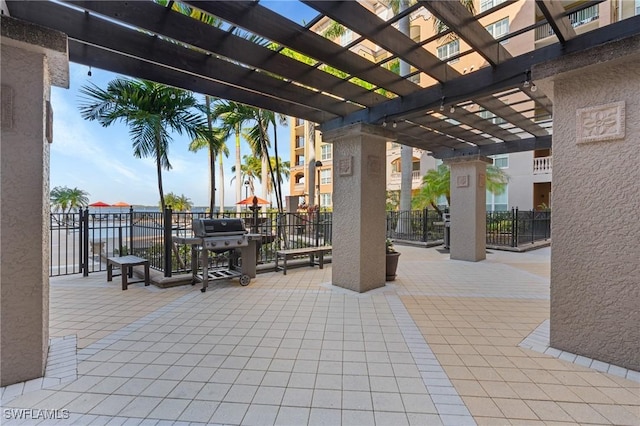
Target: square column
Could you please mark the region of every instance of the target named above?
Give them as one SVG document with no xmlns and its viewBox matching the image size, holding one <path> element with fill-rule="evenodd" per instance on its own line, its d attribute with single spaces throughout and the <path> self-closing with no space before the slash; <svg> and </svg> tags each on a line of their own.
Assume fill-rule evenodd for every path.
<svg viewBox="0 0 640 426">
<path fill-rule="evenodd" d="M 640 35 L 626 40 L 615 41 L 533 67 L 532 77 L 541 90 L 552 99 L 554 104 L 553 145 L 552 240 L 550 294 L 550 343 L 552 347 L 633 370 L 640 370 L 640 221 L 640 73 L 637 68 L 640 61 Z M 594 214 L 602 206 L 607 215 Z M 592 58 L 600 58 L 596 64 Z"/>
<path fill-rule="evenodd" d="M 486 256 L 486 165 L 493 163 L 490 159 L 480 156 L 473 156 L 449 159 L 444 162 L 450 166 L 451 221 L 450 248 L 450 258 L 455 260 L 476 261 L 484 260 Z"/>
<path fill-rule="evenodd" d="M 43 376 L 49 345 L 49 146 L 51 140 L 52 113 L 49 102 L 51 84 L 68 85 L 67 37 L 63 34 L 2 15 L 1 20 L 2 31 L 1 48 L 1 72 L 2 76 L 1 99 L 2 122 L 1 131 L 0 167 L 2 171 L 0 182 L 1 251 L 0 270 L 1 295 L 0 303 L 0 387 Z"/>
<path fill-rule="evenodd" d="M 323 133 L 323 140 L 333 142 L 333 214 L 332 247 L 332 283 L 337 286 L 360 292 L 365 292 L 385 285 L 386 194 L 386 142 L 395 139 L 393 133 L 379 127 L 359 123 L 328 132 Z"/>
</svg>

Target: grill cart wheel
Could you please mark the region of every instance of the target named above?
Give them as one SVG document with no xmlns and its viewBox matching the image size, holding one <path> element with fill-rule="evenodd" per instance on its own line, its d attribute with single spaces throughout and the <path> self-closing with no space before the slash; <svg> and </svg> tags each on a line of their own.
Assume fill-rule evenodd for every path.
<svg viewBox="0 0 640 426">
<path fill-rule="evenodd" d="M 239 281 L 242 286 L 247 286 L 250 282 L 251 281 L 251 277 L 248 275 L 246 274 L 242 274 L 239 280 Z"/>
<path fill-rule="evenodd" d="M 204 292 L 202 293 L 206 292 L 206 288 L 201 288 L 201 292 Z"/>
</svg>

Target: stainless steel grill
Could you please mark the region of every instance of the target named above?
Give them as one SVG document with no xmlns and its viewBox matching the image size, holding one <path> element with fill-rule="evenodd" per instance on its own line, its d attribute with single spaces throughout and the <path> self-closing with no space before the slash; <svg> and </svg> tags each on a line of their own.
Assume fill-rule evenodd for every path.
<svg viewBox="0 0 640 426">
<path fill-rule="evenodd" d="M 224 251 L 248 246 L 247 229 L 246 231 L 243 219 L 233 218 L 223 218 L 219 219 L 194 219 L 192 223 L 192 229 L 195 237 L 202 239 L 202 246 L 209 250 Z"/>
</svg>

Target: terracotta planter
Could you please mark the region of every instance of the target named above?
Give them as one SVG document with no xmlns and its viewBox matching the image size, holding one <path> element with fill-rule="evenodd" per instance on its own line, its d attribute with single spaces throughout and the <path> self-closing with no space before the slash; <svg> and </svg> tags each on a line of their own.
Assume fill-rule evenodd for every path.
<svg viewBox="0 0 640 426">
<path fill-rule="evenodd" d="M 395 280 L 396 276 L 396 272 L 398 264 L 398 261 L 400 254 L 399 252 L 393 252 L 391 253 L 386 253 L 386 281 L 391 281 Z"/>
</svg>

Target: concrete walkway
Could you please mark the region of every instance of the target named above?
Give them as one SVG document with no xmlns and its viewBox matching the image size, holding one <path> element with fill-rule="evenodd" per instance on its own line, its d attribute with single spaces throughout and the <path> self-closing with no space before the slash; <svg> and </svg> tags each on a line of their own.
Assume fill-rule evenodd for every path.
<svg viewBox="0 0 640 426">
<path fill-rule="evenodd" d="M 485 262 L 473 263 L 451 261 L 441 248 L 396 247 L 402 253 L 397 281 L 363 295 L 330 286 L 331 267 L 291 269 L 285 277 L 280 273 L 262 273 L 246 288 L 233 281 L 214 285 L 204 294 L 192 286 L 164 289 L 134 285 L 121 292 L 118 281 L 107 283 L 105 273 L 51 279 L 51 348 L 46 378 L 2 388 L 2 424 L 142 424 L 147 425 L 192 424 L 293 425 L 316 424 L 332 425 L 597 424 L 640 425 L 640 374 L 549 348 L 545 344 L 549 314 L 549 248 L 523 253 L 490 251 Z"/>
</svg>

